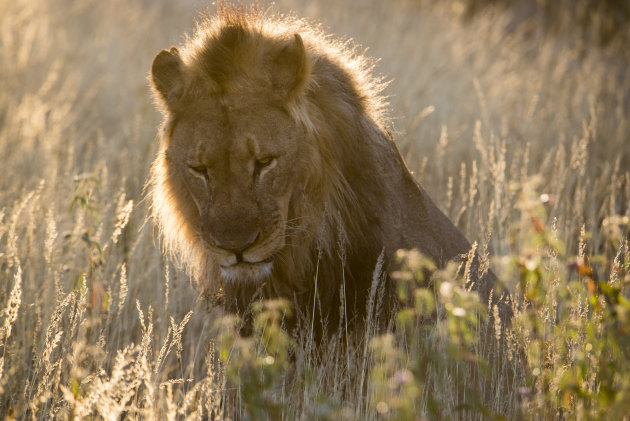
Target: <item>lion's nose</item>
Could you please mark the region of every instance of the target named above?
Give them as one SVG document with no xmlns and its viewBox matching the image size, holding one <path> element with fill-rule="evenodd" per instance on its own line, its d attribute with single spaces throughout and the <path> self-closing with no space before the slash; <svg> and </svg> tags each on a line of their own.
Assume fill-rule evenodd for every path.
<svg viewBox="0 0 630 421">
<path fill-rule="evenodd" d="M 257 232 L 246 238 L 215 239 L 215 243 L 217 247 L 235 254 L 237 257 L 242 256 L 242 253 L 255 244 L 258 240 L 260 236 L 260 232 Z"/>
</svg>

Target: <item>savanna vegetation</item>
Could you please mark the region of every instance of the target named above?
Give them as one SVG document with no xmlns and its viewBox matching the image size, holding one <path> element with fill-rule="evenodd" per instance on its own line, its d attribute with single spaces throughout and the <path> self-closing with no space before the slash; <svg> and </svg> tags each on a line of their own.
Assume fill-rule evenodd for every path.
<svg viewBox="0 0 630 421">
<path fill-rule="evenodd" d="M 352 337 L 344 325 L 323 349 L 315 350 L 306 325 L 300 334 L 283 330 L 282 319 L 292 306 L 282 301 L 261 302 L 255 309 L 253 337 L 240 337 L 238 318 L 225 316 L 199 297 L 176 264 L 162 255 L 142 191 L 157 145 L 158 114 L 152 105 L 146 79 L 153 56 L 162 48 L 181 43 L 202 4 L 196 1 L 4 1 L 0 3 L 0 415 L 6 419 L 291 419 L 405 420 L 428 419 L 628 419 L 630 411 L 630 203 L 630 99 L 628 9 L 622 2 L 579 0 L 548 2 L 398 0 L 353 2 L 281 0 L 271 10 L 316 20 L 329 32 L 353 40 L 359 51 L 380 59 L 374 70 L 391 81 L 387 88 L 398 145 L 409 166 L 440 207 L 471 240 L 516 300 L 512 324 L 495 320 L 495 338 L 485 338 L 487 315 L 495 311 L 464 287 L 466 274 L 453 265 L 439 270 L 415 251 L 399 252 L 402 268 L 396 274 L 401 308 L 390 334 L 380 334 L 368 319 L 366 331 Z M 499 344 L 505 352 L 486 362 L 484 349 Z M 378 312 L 378 299 L 373 299 L 367 314 Z"/>
</svg>

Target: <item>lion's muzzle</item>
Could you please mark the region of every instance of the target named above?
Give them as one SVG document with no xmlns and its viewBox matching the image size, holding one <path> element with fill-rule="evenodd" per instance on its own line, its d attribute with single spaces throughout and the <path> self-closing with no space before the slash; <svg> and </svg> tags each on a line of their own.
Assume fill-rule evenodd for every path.
<svg viewBox="0 0 630 421">
<path fill-rule="evenodd" d="M 215 239 L 215 245 L 219 248 L 232 253 L 236 256 L 237 262 L 243 262 L 243 252 L 252 247 L 259 240 L 260 236 L 260 232 L 258 231 L 253 234 L 247 234 L 244 236 L 237 236 L 235 237 Z"/>
<path fill-rule="evenodd" d="M 264 234 L 256 215 L 247 215 L 242 212 L 230 212 L 230 218 L 220 212 L 210 212 L 202 219 L 201 234 L 207 250 L 213 259 L 220 267 L 221 277 L 228 282 L 255 282 L 264 279 L 270 275 L 273 267 L 278 244 L 272 240 L 274 236 L 269 236 Z"/>
</svg>

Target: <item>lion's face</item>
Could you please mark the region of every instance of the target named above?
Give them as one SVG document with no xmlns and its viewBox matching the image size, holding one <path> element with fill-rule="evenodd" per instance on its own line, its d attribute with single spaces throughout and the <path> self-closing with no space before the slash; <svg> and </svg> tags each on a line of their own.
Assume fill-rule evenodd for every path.
<svg viewBox="0 0 630 421">
<path fill-rule="evenodd" d="M 187 218 L 212 260 L 220 266 L 222 277 L 227 281 L 254 281 L 263 279 L 270 274 L 275 259 L 285 245 L 290 200 L 297 185 L 297 168 L 301 160 L 298 151 L 298 139 L 303 132 L 282 109 L 263 103 L 250 104 L 244 108 L 241 101 L 232 101 L 224 97 L 220 102 L 216 99 L 210 99 L 190 107 L 176 119 L 171 130 L 171 139 L 166 151 L 167 165 L 173 181 L 177 183 L 173 190 L 178 191 L 179 208 L 187 210 Z"/>
<path fill-rule="evenodd" d="M 304 123 L 304 97 L 311 65 L 300 35 L 294 34 L 266 44 L 263 52 L 259 51 L 259 40 L 240 25 L 228 25 L 206 35 L 208 44 L 191 45 L 182 53 L 176 48 L 161 51 L 152 62 L 151 79 L 156 97 L 165 114 L 166 130 L 161 150 L 152 168 L 151 182 L 153 211 L 165 241 L 165 248 L 178 253 L 196 279 L 213 287 L 218 274 L 227 282 L 253 282 L 263 280 L 273 273 L 283 271 L 294 260 L 288 256 L 296 250 L 307 250 L 303 243 L 318 224 L 317 217 L 305 218 L 305 212 L 321 216 L 324 201 L 321 174 L 322 162 L 329 162 L 312 141 L 312 125 Z"/>
</svg>

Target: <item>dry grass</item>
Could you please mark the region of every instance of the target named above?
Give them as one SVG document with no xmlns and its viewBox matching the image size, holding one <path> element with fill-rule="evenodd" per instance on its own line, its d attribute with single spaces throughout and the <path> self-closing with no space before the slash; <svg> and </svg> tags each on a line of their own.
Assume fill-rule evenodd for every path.
<svg viewBox="0 0 630 421">
<path fill-rule="evenodd" d="M 500 329 L 510 352 L 492 363 L 490 378 L 483 377 L 484 365 L 469 353 L 489 345 L 475 340 L 485 329 L 472 315 L 490 310 L 459 286 L 452 267 L 436 274 L 436 291 L 424 290 L 414 276 L 401 275 L 415 292 L 398 321 L 398 333 L 371 341 L 373 330 L 349 345 L 344 335 L 331 341 L 323 355 L 312 351 L 309 337 L 288 337 L 279 327 L 284 303 L 267 303 L 258 314 L 259 335 L 251 340 L 238 337 L 234 319 L 219 319 L 195 294 L 186 278 L 160 255 L 141 193 L 155 151 L 158 116 L 150 104 L 146 76 L 154 53 L 179 41 L 191 25 L 198 2 L 46 1 L 0 1 L 0 149 L 0 310 L 0 415 L 25 419 L 88 417 L 104 418 L 195 419 L 205 414 L 221 420 L 234 409 L 249 419 L 353 419 L 482 418 L 497 414 L 534 418 L 616 418 L 628 412 L 629 383 L 618 375 L 630 367 L 625 288 L 630 281 L 628 235 L 630 212 L 630 89 L 628 49 L 611 40 L 605 46 L 573 33 L 570 20 L 552 34 L 539 28 L 536 15 L 515 25 L 513 15 L 501 9 L 486 8 L 464 25 L 459 17 L 467 10 L 461 2 L 398 1 L 388 2 L 278 1 L 277 10 L 315 18 L 331 32 L 353 38 L 381 60 L 376 70 L 394 79 L 388 88 L 401 152 L 434 199 L 481 250 L 519 300 L 515 325 Z M 416 276 L 425 263 L 411 255 L 406 272 Z M 443 317 L 426 324 L 428 309 L 437 310 Z M 518 353 L 528 356 L 521 368 Z M 378 308 L 377 291 L 371 304 Z"/>
</svg>

